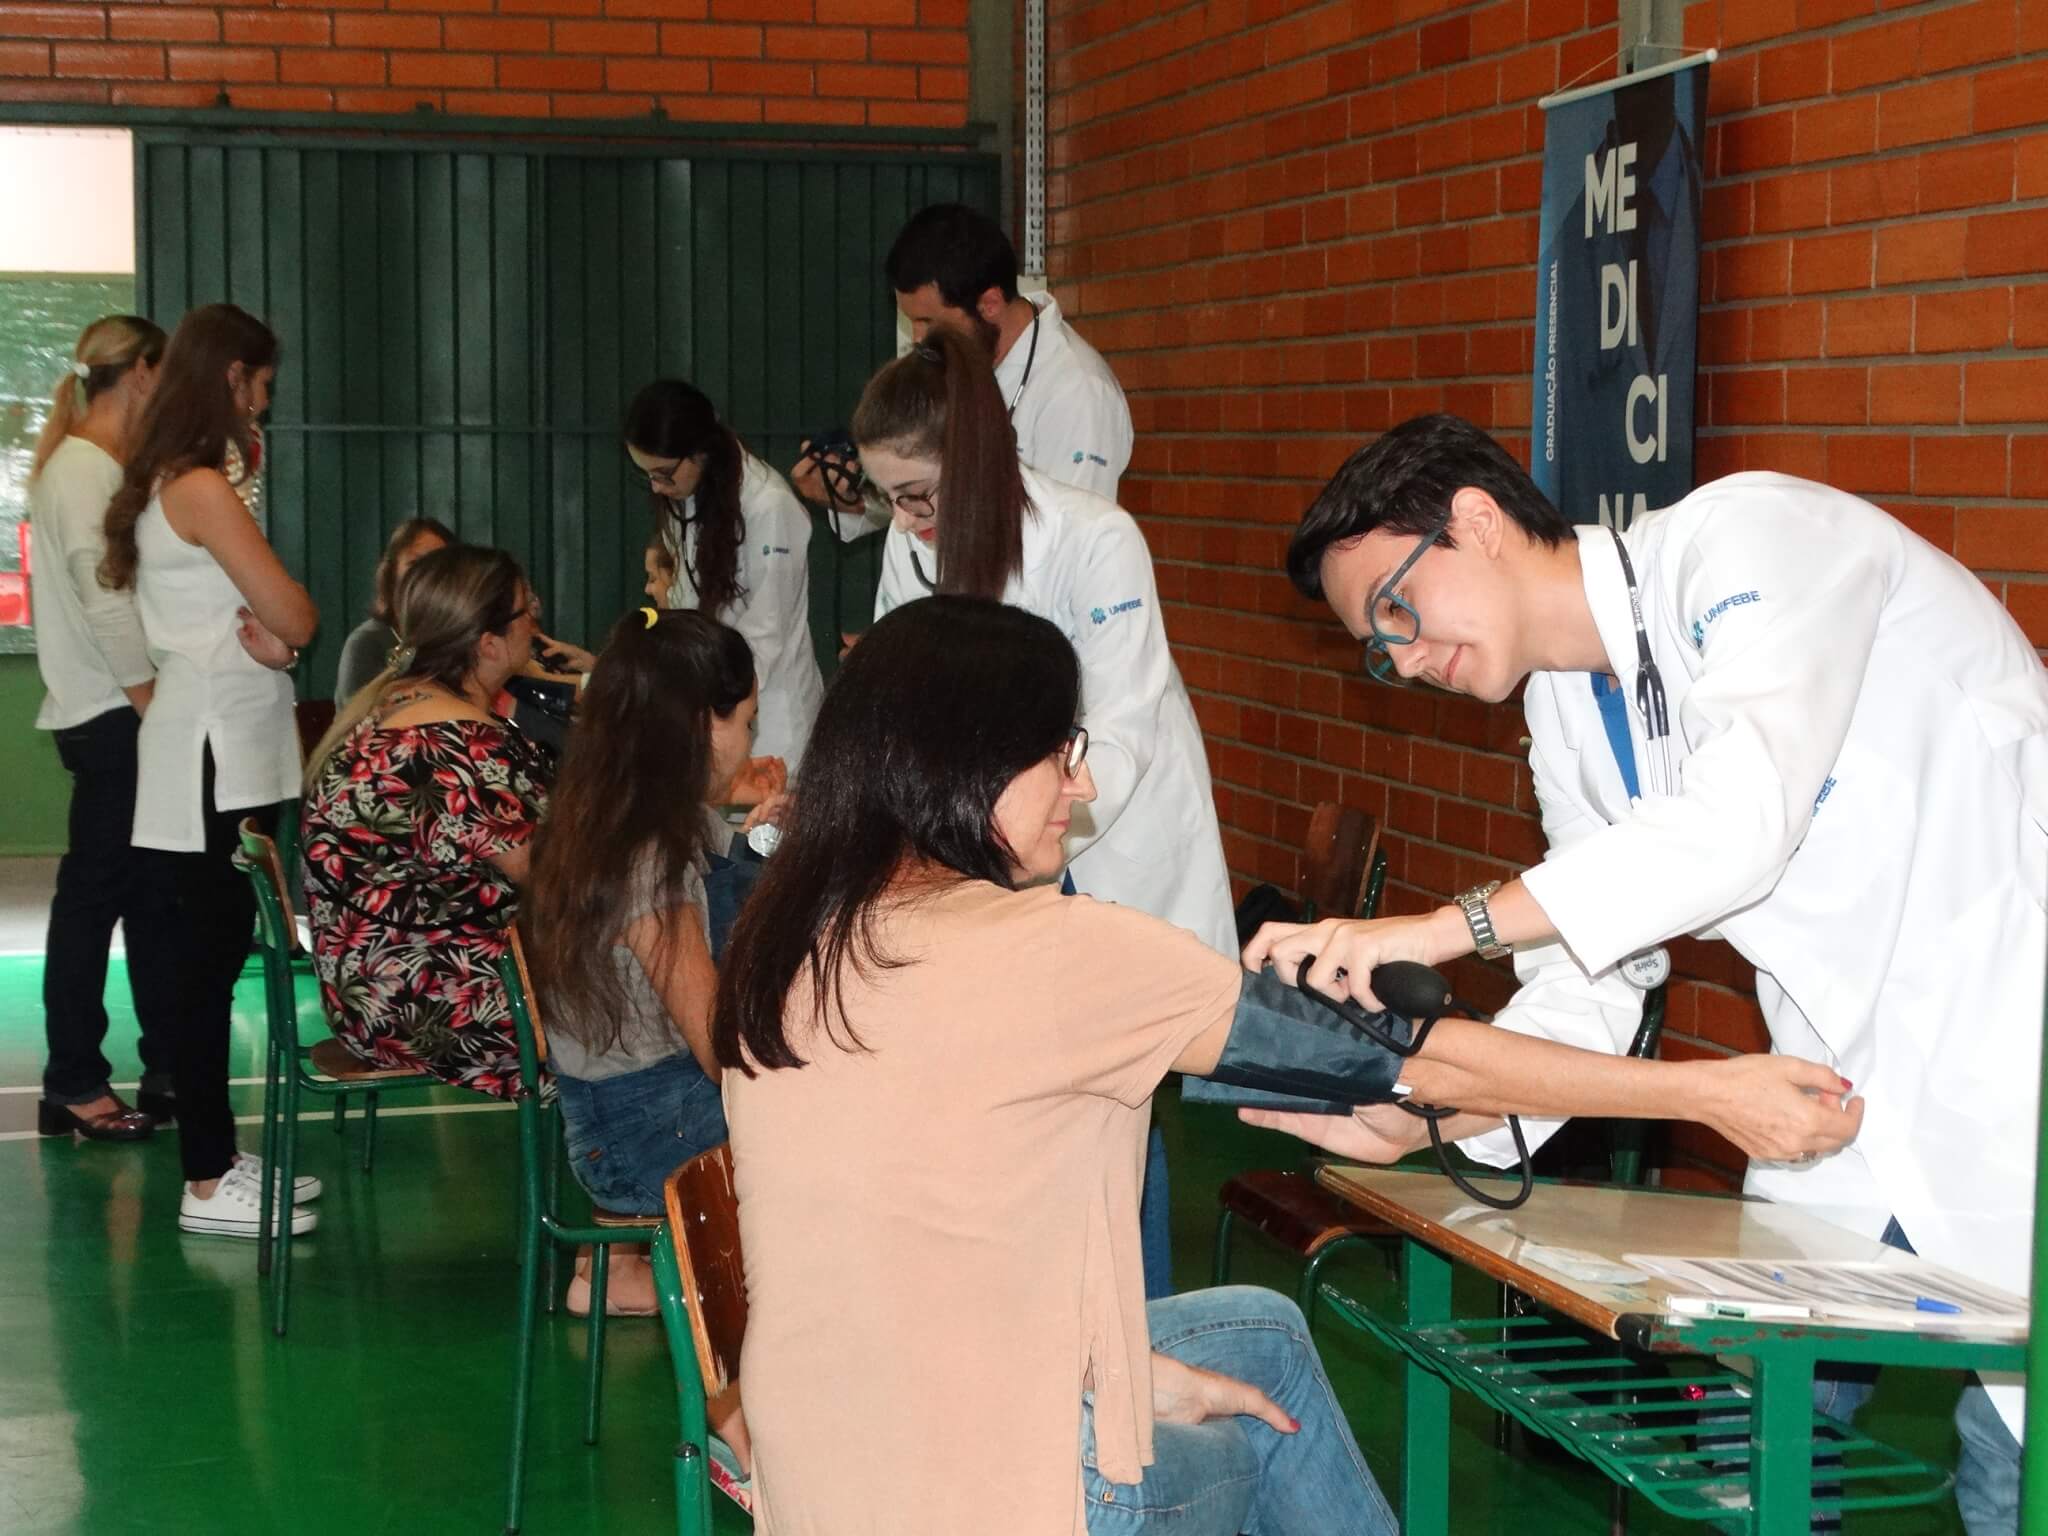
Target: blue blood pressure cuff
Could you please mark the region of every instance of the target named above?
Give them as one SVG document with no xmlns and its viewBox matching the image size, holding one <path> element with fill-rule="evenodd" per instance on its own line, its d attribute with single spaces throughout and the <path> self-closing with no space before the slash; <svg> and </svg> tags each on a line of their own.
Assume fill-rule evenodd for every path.
<svg viewBox="0 0 2048 1536">
<path fill-rule="evenodd" d="M 1349 1116 L 1354 1105 L 1393 1102 L 1404 1055 L 1392 1046 L 1409 1046 L 1414 1033 L 1407 1018 L 1388 1010 L 1374 1015 L 1356 1007 L 1346 1013 L 1288 983 L 1270 969 L 1244 977 L 1229 1037 L 1216 1067 L 1205 1077 L 1185 1076 L 1182 1097 L 1191 1102 Z"/>
</svg>

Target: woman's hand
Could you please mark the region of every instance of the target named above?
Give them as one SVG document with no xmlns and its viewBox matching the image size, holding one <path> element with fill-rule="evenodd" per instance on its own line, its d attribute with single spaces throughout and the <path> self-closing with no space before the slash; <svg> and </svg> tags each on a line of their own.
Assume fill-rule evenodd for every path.
<svg viewBox="0 0 2048 1536">
<path fill-rule="evenodd" d="M 1309 925 L 1264 923 L 1242 954 L 1243 967 L 1257 974 L 1269 962 L 1287 984 L 1294 985 L 1301 960 L 1314 955 L 1307 979 L 1315 988 L 1333 996 L 1348 995 L 1370 1010 L 1379 1011 L 1383 1006 L 1370 989 L 1369 978 L 1374 967 L 1392 961 L 1412 961 L 1432 966 L 1471 950 L 1470 933 L 1457 907 L 1446 907 L 1424 916 L 1362 920 L 1328 919 Z M 1444 914 L 1456 921 L 1455 932 Z"/>
<path fill-rule="evenodd" d="M 1153 1408 L 1155 1421 L 1194 1425 L 1214 1419 L 1242 1415 L 1256 1418 L 1282 1434 L 1294 1434 L 1300 1426 L 1258 1389 L 1243 1381 L 1187 1364 L 1155 1351 L 1152 1356 Z"/>
<path fill-rule="evenodd" d="M 750 810 L 741 827 L 742 836 L 762 825 L 780 826 L 792 802 L 791 796 L 785 791 L 779 791 L 770 795 Z"/>
<path fill-rule="evenodd" d="M 544 659 L 553 671 L 586 674 L 593 669 L 595 661 L 594 654 L 576 646 L 539 633 L 538 638 L 544 650 Z"/>
<path fill-rule="evenodd" d="M 801 446 L 800 456 L 789 472 L 789 482 L 799 496 L 811 503 L 849 512 L 861 510 L 864 504 L 859 495 L 849 501 L 834 493 L 832 487 L 848 483 L 847 469 L 857 469 L 859 462 L 829 451 L 813 449 L 811 441 L 807 438 Z M 827 462 L 841 472 L 828 476 L 823 469 Z"/>
<path fill-rule="evenodd" d="M 1426 1122 L 1392 1104 L 1361 1106 L 1349 1116 L 1244 1108 L 1237 1112 L 1242 1123 L 1286 1133 L 1343 1157 L 1365 1163 L 1391 1164 L 1422 1146 L 1427 1140 Z"/>
<path fill-rule="evenodd" d="M 250 608 L 244 606 L 237 609 L 237 639 L 247 654 L 260 665 L 272 670 L 285 671 L 297 662 L 297 652 L 271 632 L 258 620 Z"/>
<path fill-rule="evenodd" d="M 1831 1069 L 1797 1057 L 1755 1053 L 1713 1062 L 1686 1063 L 1697 1068 L 1701 1087 L 1689 1116 L 1716 1130 L 1753 1159 L 1776 1162 L 1810 1161 L 1835 1151 L 1856 1138 L 1863 1120 L 1864 1100 L 1847 1096 L 1852 1085 Z"/>
<path fill-rule="evenodd" d="M 719 798 L 719 803 L 735 806 L 757 806 L 786 790 L 788 779 L 787 763 L 776 757 L 758 757 L 750 759 L 737 770 L 732 781 Z"/>
</svg>

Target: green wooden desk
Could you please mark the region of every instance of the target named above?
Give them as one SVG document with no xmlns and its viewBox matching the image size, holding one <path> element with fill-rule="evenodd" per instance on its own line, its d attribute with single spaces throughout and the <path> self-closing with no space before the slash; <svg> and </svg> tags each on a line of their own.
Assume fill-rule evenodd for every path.
<svg viewBox="0 0 2048 1536">
<path fill-rule="evenodd" d="M 1403 1317 L 1387 1318 L 1326 1287 L 1328 1306 L 1406 1356 L 1402 1495 L 1404 1536 L 1445 1536 L 1449 1521 L 1449 1412 L 1452 1387 L 1464 1389 L 1567 1448 L 1671 1514 L 1762 1536 L 1805 1536 L 1813 1507 L 1853 1510 L 1931 1503 L 1947 1496 L 1952 1473 L 1813 1413 L 1814 1366 L 1822 1361 L 2001 1370 L 2022 1369 L 2026 1340 L 2011 1334 L 1887 1331 L 1867 1327 L 1666 1318 L 1652 1284 L 1611 1284 L 1586 1278 L 1583 1257 L 1618 1263 L 1623 1252 L 1767 1259 L 1871 1260 L 1928 1273 L 1928 1293 L 1939 1294 L 1940 1268 L 1792 1208 L 1739 1198 L 1556 1183 L 1538 1185 L 1526 1206 L 1509 1213 L 1478 1206 L 1439 1174 L 1326 1165 L 1318 1181 L 1404 1234 Z M 1454 1264 L 1518 1288 L 1597 1338 L 1543 1316 L 1456 1318 L 1450 1303 Z"/>
</svg>

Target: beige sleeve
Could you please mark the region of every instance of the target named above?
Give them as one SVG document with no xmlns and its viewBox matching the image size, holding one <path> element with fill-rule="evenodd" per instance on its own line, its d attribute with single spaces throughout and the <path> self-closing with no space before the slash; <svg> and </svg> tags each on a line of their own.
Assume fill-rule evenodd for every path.
<svg viewBox="0 0 2048 1536">
<path fill-rule="evenodd" d="M 1134 909 L 1076 896 L 1062 899 L 1058 930 L 1049 953 L 1056 1028 L 1073 1090 L 1108 1096 L 1134 1108 L 1149 1098 L 1188 1043 L 1234 1012 L 1241 985 L 1241 968 L 1190 932 Z"/>
</svg>

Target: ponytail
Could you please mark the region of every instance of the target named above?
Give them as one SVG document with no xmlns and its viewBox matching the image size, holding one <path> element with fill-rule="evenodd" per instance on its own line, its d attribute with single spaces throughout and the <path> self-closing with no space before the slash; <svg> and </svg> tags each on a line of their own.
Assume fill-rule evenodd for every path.
<svg viewBox="0 0 2048 1536">
<path fill-rule="evenodd" d="M 879 446 L 906 457 L 935 458 L 940 464 L 942 503 L 937 522 L 938 592 L 999 600 L 1023 564 L 1023 522 L 1032 507 L 1023 481 L 1015 436 L 988 354 L 975 339 L 936 325 L 911 351 L 885 365 L 868 383 L 853 417 L 851 433 L 860 447 Z"/>
<path fill-rule="evenodd" d="M 29 479 L 36 479 L 65 437 L 71 434 L 93 400 L 118 384 L 139 361 L 155 366 L 161 360 L 166 342 L 165 333 L 150 320 L 132 315 L 111 315 L 95 321 L 80 334 L 74 349 L 74 360 L 56 386 L 49 415 L 35 444 Z"/>
</svg>

